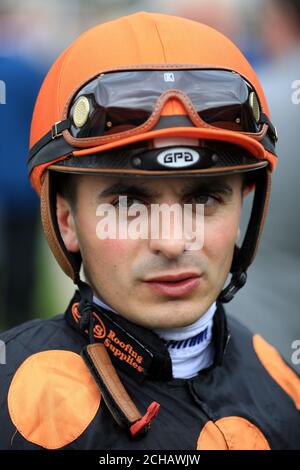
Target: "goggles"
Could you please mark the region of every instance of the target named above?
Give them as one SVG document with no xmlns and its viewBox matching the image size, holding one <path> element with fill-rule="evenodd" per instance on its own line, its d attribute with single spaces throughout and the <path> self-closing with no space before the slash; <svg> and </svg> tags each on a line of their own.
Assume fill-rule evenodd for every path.
<svg viewBox="0 0 300 470">
<path fill-rule="evenodd" d="M 34 158 L 39 150 L 67 130 L 63 135 L 71 150 L 93 147 L 121 140 L 131 136 L 144 133 L 154 129 L 160 119 L 163 108 L 167 101 L 174 97 L 182 103 L 188 116 L 174 116 L 182 121 L 169 123 L 164 127 L 186 126 L 229 130 L 247 135 L 261 142 L 267 150 L 273 151 L 277 136 L 276 130 L 263 110 L 257 93 L 250 83 L 238 73 L 229 70 L 217 69 L 201 69 L 197 68 L 181 69 L 169 67 L 157 69 L 120 70 L 103 73 L 95 77 L 76 91 L 65 107 L 65 119 L 54 125 L 51 131 L 40 140 L 30 151 L 28 165 L 30 169 L 40 162 L 50 161 L 49 155 L 44 159 Z"/>
<path fill-rule="evenodd" d="M 226 129 L 249 134 L 259 134 L 262 130 L 263 124 L 272 125 L 263 112 L 257 94 L 251 85 L 241 76 L 235 72 L 224 70 L 190 69 L 188 70 L 142 70 L 109 72 L 96 77 L 79 91 L 72 101 L 68 115 L 71 120 L 70 133 L 75 139 L 102 137 L 126 133 L 143 125 L 152 117 L 160 111 L 165 102 L 173 96 L 182 101 L 190 115 L 196 118 L 197 124 L 202 121 L 211 127 Z"/>
</svg>

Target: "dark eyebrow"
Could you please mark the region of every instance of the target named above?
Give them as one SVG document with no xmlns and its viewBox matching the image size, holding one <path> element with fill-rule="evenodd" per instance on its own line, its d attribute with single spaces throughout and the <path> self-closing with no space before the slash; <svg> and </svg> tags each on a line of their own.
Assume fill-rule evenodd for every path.
<svg viewBox="0 0 300 470">
<path fill-rule="evenodd" d="M 141 186 L 141 185 L 137 186 L 137 185 L 124 182 L 118 182 L 105 189 L 98 195 L 98 199 L 114 195 L 128 195 L 144 197 L 158 197 L 160 194 L 155 191 Z"/>
<path fill-rule="evenodd" d="M 103 198 L 115 195 L 127 195 L 148 198 L 159 197 L 160 193 L 153 189 L 132 183 L 118 182 L 105 189 L 98 194 L 97 199 L 99 200 Z M 181 188 L 180 193 L 182 195 L 189 195 L 201 191 L 205 191 L 215 193 L 223 193 L 229 195 L 233 194 L 233 190 L 230 184 L 226 183 L 224 180 L 222 181 L 215 179 L 210 179 L 212 180 L 206 178 L 205 181 L 197 181 L 197 184 L 193 183 L 188 184 Z"/>
<path fill-rule="evenodd" d="M 221 193 L 229 195 L 233 195 L 233 190 L 232 186 L 223 180 L 224 181 L 221 181 L 217 179 L 212 179 L 210 180 L 206 179 L 205 181 L 201 181 L 196 184 L 189 184 L 184 187 L 181 193 L 185 195 L 189 195 L 194 193 L 197 192 L 205 191 L 209 193 Z"/>
</svg>

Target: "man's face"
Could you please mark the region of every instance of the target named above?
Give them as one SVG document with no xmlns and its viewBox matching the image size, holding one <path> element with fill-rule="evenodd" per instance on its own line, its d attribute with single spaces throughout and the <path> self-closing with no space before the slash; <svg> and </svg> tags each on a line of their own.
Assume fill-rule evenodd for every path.
<svg viewBox="0 0 300 470">
<path fill-rule="evenodd" d="M 58 195 L 57 214 L 61 232 L 67 248 L 71 251 L 81 251 L 85 274 L 96 295 L 126 318 L 148 328 L 164 328 L 181 327 L 195 322 L 209 307 L 215 300 L 223 287 L 231 265 L 235 243 L 238 237 L 242 202 L 242 175 L 218 176 L 219 177 L 141 179 L 80 175 L 77 180 L 76 212 L 72 211 L 68 203 Z M 184 238 L 173 237 L 174 222 L 168 240 L 162 237 L 141 239 L 100 239 L 96 230 L 99 218 L 96 213 L 99 204 L 108 203 L 114 205 L 118 211 L 119 196 L 127 196 L 128 207 L 135 204 L 143 204 L 150 208 L 152 204 L 192 204 L 204 204 L 204 243 L 201 249 L 188 249 Z M 177 281 L 177 285 L 170 281 L 153 282 L 148 280 L 170 274 L 174 275 L 181 274 L 192 279 Z"/>
</svg>

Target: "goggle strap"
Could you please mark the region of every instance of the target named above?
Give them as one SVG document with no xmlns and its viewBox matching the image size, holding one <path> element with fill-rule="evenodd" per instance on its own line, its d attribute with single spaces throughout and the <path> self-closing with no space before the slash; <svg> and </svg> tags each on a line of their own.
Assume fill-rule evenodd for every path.
<svg viewBox="0 0 300 470">
<path fill-rule="evenodd" d="M 71 119 L 69 118 L 55 123 L 52 127 L 50 131 L 46 134 L 38 141 L 36 143 L 31 149 L 28 155 L 27 165 L 29 165 L 31 160 L 39 151 L 53 140 L 57 139 L 56 138 L 61 136 L 63 131 L 70 128 L 71 124 Z"/>
<path fill-rule="evenodd" d="M 268 133 L 274 143 L 278 141 L 278 135 L 277 131 L 275 127 L 270 120 L 266 114 L 262 112 L 260 116 L 260 118 L 259 122 L 262 124 L 267 124 L 268 126 Z"/>
<path fill-rule="evenodd" d="M 28 155 L 27 164 L 28 170 L 28 174 L 30 174 L 34 167 L 41 164 L 50 162 L 54 159 L 53 155 L 59 155 L 63 156 L 76 150 L 76 148 L 68 144 L 62 137 L 62 132 L 67 129 L 70 129 L 72 123 L 70 118 L 63 120 L 55 123 L 49 132 L 42 137 L 31 149 Z M 260 119 L 260 123 L 268 125 L 268 129 L 267 134 L 274 144 L 278 139 L 278 135 L 276 129 L 268 118 L 265 113 L 261 113 Z M 274 148 L 270 141 L 268 144 L 268 139 L 264 138 L 262 143 L 268 151 L 274 154 Z M 54 146 L 56 151 L 54 153 Z"/>
<path fill-rule="evenodd" d="M 27 164 L 28 175 L 30 175 L 33 169 L 37 166 L 47 163 L 53 163 L 58 160 L 65 158 L 69 155 L 78 148 L 72 146 L 68 144 L 64 138 L 61 136 L 50 142 L 39 150 L 36 154 L 32 156 L 31 160 Z"/>
</svg>

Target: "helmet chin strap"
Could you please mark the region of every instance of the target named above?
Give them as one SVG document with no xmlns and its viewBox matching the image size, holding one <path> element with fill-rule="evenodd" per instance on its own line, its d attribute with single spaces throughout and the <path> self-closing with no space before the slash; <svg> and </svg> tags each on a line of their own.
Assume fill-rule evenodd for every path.
<svg viewBox="0 0 300 470">
<path fill-rule="evenodd" d="M 224 288 L 218 296 L 218 300 L 225 304 L 231 301 L 240 288 L 241 288 L 245 285 L 247 278 L 247 270 L 254 258 L 256 253 L 264 222 L 269 201 L 270 189 L 271 184 L 270 171 L 267 167 L 265 169 L 257 171 L 256 184 L 254 197 L 251 214 L 246 233 L 241 247 L 235 246 L 231 270 L 232 276 L 228 286 Z"/>
<path fill-rule="evenodd" d="M 80 323 L 79 325 L 81 330 L 84 331 L 88 328 L 89 336 L 90 343 L 94 343 L 93 327 L 94 328 L 92 311 L 93 309 L 93 291 L 90 285 L 78 278 L 76 282 L 81 295 L 81 299 L 78 306 L 78 310 L 81 315 Z"/>
<path fill-rule="evenodd" d="M 233 273 L 230 281 L 227 287 L 222 290 L 217 299 L 223 303 L 227 303 L 231 301 L 234 297 L 237 292 L 245 285 L 247 278 L 247 273 L 245 272 L 242 272 L 238 273 Z"/>
</svg>

